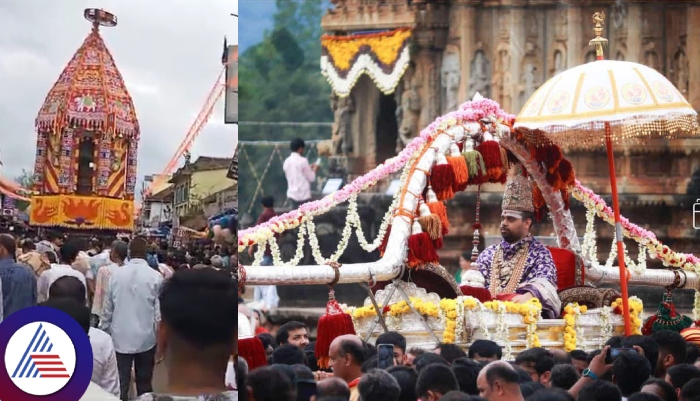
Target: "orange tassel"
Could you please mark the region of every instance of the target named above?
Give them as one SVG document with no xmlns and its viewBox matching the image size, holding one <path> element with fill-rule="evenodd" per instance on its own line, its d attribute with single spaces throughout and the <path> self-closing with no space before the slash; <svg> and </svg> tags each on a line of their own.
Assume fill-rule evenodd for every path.
<svg viewBox="0 0 700 401">
<path fill-rule="evenodd" d="M 432 242 L 428 233 L 422 232 L 421 233 L 413 234 L 408 238 L 409 257 L 408 262 L 409 267 L 414 268 L 429 263 L 439 263 L 439 259 L 436 252 L 434 245 Z"/>
<path fill-rule="evenodd" d="M 250 370 L 257 369 L 255 368 L 266 366 L 267 364 L 266 352 L 260 339 L 256 336 L 249 338 L 238 338 L 238 355 L 246 360 L 247 363 Z"/>
<path fill-rule="evenodd" d="M 461 156 L 447 156 L 446 158 L 450 166 L 451 165 L 454 172 L 455 179 L 453 187 L 454 192 L 464 191 L 467 187 L 469 178 L 469 174 L 465 158 Z"/>
<path fill-rule="evenodd" d="M 426 204 L 430 208 L 431 214 L 436 215 L 440 219 L 442 232 L 443 236 L 447 234 L 449 230 L 449 221 L 447 215 L 446 205 L 442 202 L 438 201 L 436 202 L 431 202 Z"/>
<path fill-rule="evenodd" d="M 533 193 L 533 205 L 535 209 L 539 209 L 546 206 L 546 204 L 545 200 L 541 191 L 537 185 L 533 183 L 532 187 Z"/>
<path fill-rule="evenodd" d="M 350 334 L 356 334 L 352 318 L 350 315 L 342 311 L 331 290 L 325 313 L 319 320 L 317 327 L 317 336 L 315 350 L 318 366 L 324 369 L 329 368 L 329 349 L 332 341 L 340 336 Z"/>
<path fill-rule="evenodd" d="M 437 164 L 432 168 L 431 179 L 431 185 L 439 200 L 447 200 L 453 198 L 454 196 L 453 186 L 455 182 L 455 172 L 450 164 Z"/>
</svg>

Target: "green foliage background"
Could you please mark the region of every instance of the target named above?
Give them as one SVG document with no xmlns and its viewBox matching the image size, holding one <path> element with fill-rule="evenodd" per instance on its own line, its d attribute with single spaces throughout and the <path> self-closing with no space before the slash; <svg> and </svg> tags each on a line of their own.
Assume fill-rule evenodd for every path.
<svg viewBox="0 0 700 401">
<path fill-rule="evenodd" d="M 246 121 L 253 122 L 331 122 L 333 117 L 329 104 L 330 87 L 320 72 L 319 62 L 321 54 L 320 37 L 322 33 L 320 22 L 326 6 L 322 0 L 277 0 L 272 32 L 265 32 L 263 41 L 247 49 L 239 59 L 239 117 L 239 141 L 288 141 L 297 137 L 307 140 L 330 139 L 330 127 L 289 127 L 245 125 Z M 241 214 L 245 214 L 253 201 L 252 217 L 258 217 L 260 194 L 253 199 L 257 183 L 253 176 L 260 177 L 267 166 L 273 146 L 261 146 L 239 145 L 241 154 L 239 160 L 239 198 Z M 275 156 L 273 164 L 269 166 L 262 188 L 262 194 L 274 196 L 276 206 L 281 206 L 286 198 L 286 183 L 281 163 Z M 289 148 L 286 144 L 280 147 L 285 159 L 289 154 Z M 253 20 L 240 20 L 241 24 L 256 24 Z M 309 155 L 311 163 L 315 160 L 314 155 Z"/>
</svg>

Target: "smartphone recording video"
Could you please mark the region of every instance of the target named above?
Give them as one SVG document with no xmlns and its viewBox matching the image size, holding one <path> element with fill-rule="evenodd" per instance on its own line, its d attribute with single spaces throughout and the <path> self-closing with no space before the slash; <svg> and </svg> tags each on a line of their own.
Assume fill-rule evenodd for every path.
<svg viewBox="0 0 700 401">
<path fill-rule="evenodd" d="M 378 355 L 377 353 L 378 361 L 378 369 L 386 369 L 394 365 L 394 346 L 391 344 L 379 344 L 377 347 Z"/>
</svg>

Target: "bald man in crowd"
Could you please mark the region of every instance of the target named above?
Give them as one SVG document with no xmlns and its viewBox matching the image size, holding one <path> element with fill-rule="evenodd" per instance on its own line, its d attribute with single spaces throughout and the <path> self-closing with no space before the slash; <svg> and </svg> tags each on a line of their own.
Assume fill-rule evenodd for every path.
<svg viewBox="0 0 700 401">
<path fill-rule="evenodd" d="M 477 378 L 477 386 L 480 396 L 488 401 L 524 401 L 519 384 L 519 375 L 509 363 L 502 361 L 494 361 L 485 366 L 480 372 Z"/>
<path fill-rule="evenodd" d="M 357 387 L 362 375 L 362 366 L 365 361 L 363 344 L 359 337 L 355 335 L 344 335 L 338 337 L 332 341 L 329 350 L 329 364 L 335 376 L 345 381 L 350 389 L 350 401 L 359 401 L 359 392 Z"/>
</svg>

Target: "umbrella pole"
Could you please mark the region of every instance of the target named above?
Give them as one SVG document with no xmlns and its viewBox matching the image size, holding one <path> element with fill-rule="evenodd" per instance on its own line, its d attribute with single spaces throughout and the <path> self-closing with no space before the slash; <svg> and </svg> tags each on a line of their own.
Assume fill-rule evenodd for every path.
<svg viewBox="0 0 700 401">
<path fill-rule="evenodd" d="M 623 239 L 616 177 L 611 129 L 610 124 L 605 122 L 605 138 L 611 185 L 612 199 L 615 223 L 615 234 L 617 249 L 618 263 L 620 275 L 621 296 L 623 305 L 622 304 L 625 332 L 625 336 L 632 336 L 631 319 L 629 309 L 628 280 L 627 270 L 625 264 L 625 257 L 623 245 Z"/>
</svg>

